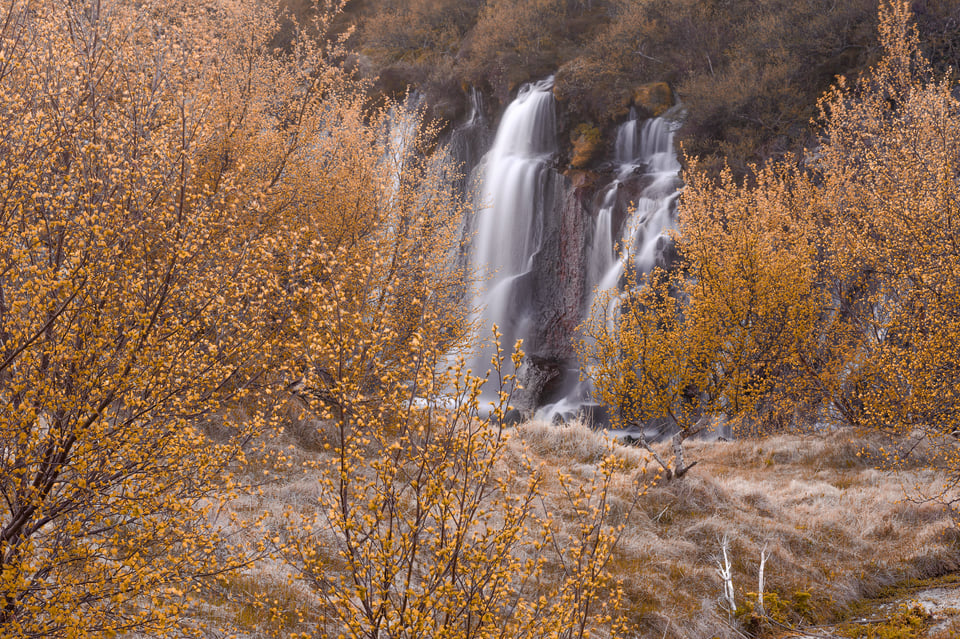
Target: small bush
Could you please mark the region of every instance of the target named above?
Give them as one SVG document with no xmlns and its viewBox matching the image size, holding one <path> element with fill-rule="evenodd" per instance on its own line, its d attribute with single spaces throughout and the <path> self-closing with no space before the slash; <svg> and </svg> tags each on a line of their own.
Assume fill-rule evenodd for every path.
<svg viewBox="0 0 960 639">
<path fill-rule="evenodd" d="M 603 146 L 601 132 L 594 124 L 584 123 L 577 126 L 571 134 L 571 142 L 573 146 L 572 155 L 570 163 L 571 167 L 577 169 L 585 167 L 594 161 L 601 150 Z"/>
</svg>

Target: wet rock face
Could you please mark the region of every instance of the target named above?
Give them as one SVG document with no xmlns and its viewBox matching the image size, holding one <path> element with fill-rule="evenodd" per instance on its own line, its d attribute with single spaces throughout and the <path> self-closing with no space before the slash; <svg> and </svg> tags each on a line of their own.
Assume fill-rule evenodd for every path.
<svg viewBox="0 0 960 639">
<path fill-rule="evenodd" d="M 587 253 L 591 215 L 577 196 L 577 190 L 569 180 L 555 171 L 547 173 L 543 196 L 540 248 L 532 257 L 530 270 L 515 282 L 511 304 L 515 314 L 523 317 L 523 350 L 526 356 L 517 380 L 522 388 L 514 393 L 511 403 L 529 417 L 537 407 L 556 399 L 569 384 L 571 375 L 576 376 L 578 331 L 587 297 Z"/>
<path fill-rule="evenodd" d="M 518 288 L 516 302 L 527 318 L 523 349 L 526 356 L 518 375 L 520 390 L 515 392 L 512 403 L 528 417 L 539 407 L 563 398 L 578 378 L 577 344 L 579 340 L 579 328 L 589 295 L 587 277 L 588 273 L 587 262 L 592 220 L 590 211 L 581 200 L 579 189 L 566 177 L 552 170 L 549 175 L 544 193 L 542 237 L 539 251 L 533 256 L 532 268 Z"/>
<path fill-rule="evenodd" d="M 456 176 L 454 184 L 457 194 L 465 199 L 469 198 L 469 192 L 471 175 L 492 143 L 493 134 L 489 126 L 485 113 L 486 109 L 482 96 L 478 91 L 474 90 L 468 97 L 469 109 L 464 121 L 452 129 L 447 146 L 449 153 L 454 164 L 453 168 Z"/>
<path fill-rule="evenodd" d="M 662 236 L 657 238 L 655 249 L 655 260 L 654 265 L 659 268 L 666 271 L 672 270 L 678 263 L 679 257 L 675 242 L 672 238 L 666 236 Z"/>
<path fill-rule="evenodd" d="M 558 361 L 576 361 L 575 338 L 581 319 L 587 285 L 586 278 L 587 238 L 589 234 L 589 214 L 580 203 L 570 181 L 553 172 L 547 192 L 551 201 L 544 208 L 543 232 L 540 250 L 534 255 L 531 281 L 530 312 L 531 326 L 526 350 L 531 356 Z"/>
</svg>

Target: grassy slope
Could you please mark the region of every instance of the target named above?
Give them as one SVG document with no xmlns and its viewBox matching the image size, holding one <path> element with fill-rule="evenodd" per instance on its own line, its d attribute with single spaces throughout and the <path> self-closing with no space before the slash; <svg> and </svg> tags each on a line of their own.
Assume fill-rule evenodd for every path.
<svg viewBox="0 0 960 639">
<path fill-rule="evenodd" d="M 756 591 L 760 552 L 765 545 L 772 555 L 765 566 L 768 604 L 783 621 L 795 624 L 823 623 L 839 620 L 854 601 L 877 594 L 883 588 L 904 579 L 930 577 L 957 569 L 960 553 L 948 518 L 941 508 L 904 501 L 904 483 L 937 481 L 930 472 L 915 468 L 896 473 L 874 469 L 881 442 L 859 439 L 842 431 L 823 435 L 783 435 L 760 440 L 688 443 L 688 455 L 701 462 L 684 479 L 663 483 L 641 498 L 613 568 L 625 582 L 633 619 L 644 635 L 686 637 L 737 636 L 716 604 L 722 587 L 714 564 L 724 534 L 730 539 L 738 603 L 746 610 L 750 592 Z M 593 434 L 533 425 L 526 427 L 528 440 L 547 465 L 565 466 L 573 449 L 557 444 L 565 439 L 590 439 Z M 589 461 L 589 445 L 579 444 L 581 462 Z M 629 500 L 631 483 L 623 482 L 620 498 Z M 750 627 L 749 614 L 740 618 L 737 625 Z M 769 596 L 775 591 L 779 607 Z"/>
<path fill-rule="evenodd" d="M 685 478 L 661 483 L 637 498 L 638 486 L 654 475 L 655 469 L 640 449 L 615 445 L 611 450 L 626 461 L 626 469 L 614 478 L 611 497 L 615 514 L 630 513 L 628 525 L 610 567 L 625 587 L 624 615 L 638 637 L 740 637 L 744 631 L 775 637 L 783 628 L 757 623 L 749 613 L 763 546 L 771 553 L 766 565 L 766 605 L 778 619 L 792 626 L 840 622 L 862 598 L 875 596 L 894 583 L 943 575 L 960 568 L 960 545 L 949 517 L 938 507 L 905 501 L 904 484 L 937 482 L 935 474 L 917 467 L 895 473 L 875 468 L 883 442 L 840 431 L 822 435 L 786 435 L 731 442 L 688 442 L 688 456 L 700 462 Z M 540 508 L 552 513 L 558 522 L 570 522 L 568 508 L 555 480 L 557 471 L 587 478 L 610 447 L 608 439 L 580 425 L 559 427 L 534 422 L 520 427 L 503 462 L 511 464 L 524 454 L 543 467 L 546 478 Z M 262 592 L 277 600 L 287 614 L 265 624 L 284 633 L 300 625 L 294 610 L 306 621 L 316 621 L 321 608 L 306 588 L 286 584 L 286 569 L 268 562 L 227 588 L 241 593 Z M 291 469 L 266 487 L 263 496 L 235 504 L 238 514 L 267 511 L 278 517 L 287 504 L 303 508 L 314 502 L 318 485 L 311 474 Z M 717 605 L 722 586 L 715 564 L 723 535 L 729 538 L 740 615 L 733 619 Z M 263 629 L 267 615 L 242 604 L 230 605 L 226 596 L 214 616 L 220 625 L 235 624 L 248 631 Z M 282 444 L 294 469 L 303 461 L 322 458 L 322 453 L 307 451 L 291 438 Z"/>
</svg>

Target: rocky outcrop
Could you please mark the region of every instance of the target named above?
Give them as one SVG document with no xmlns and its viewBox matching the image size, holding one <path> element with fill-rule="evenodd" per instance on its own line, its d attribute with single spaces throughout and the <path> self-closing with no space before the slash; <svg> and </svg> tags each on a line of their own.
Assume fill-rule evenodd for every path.
<svg viewBox="0 0 960 639">
<path fill-rule="evenodd" d="M 577 196 L 577 190 L 569 179 L 554 171 L 550 171 L 543 192 L 544 196 L 540 247 L 532 259 L 532 268 L 516 286 L 512 302 L 516 312 L 524 317 L 524 350 L 526 357 L 518 378 L 521 389 L 514 393 L 512 404 L 526 414 L 531 414 L 535 409 L 559 395 L 570 382 L 571 375 L 576 377 L 577 365 L 576 341 L 587 293 L 586 262 L 591 223 L 590 214 Z"/>
<path fill-rule="evenodd" d="M 586 287 L 586 270 L 585 265 L 590 225 L 589 214 L 579 200 L 569 180 L 555 172 L 552 176 L 553 184 L 548 193 L 551 200 L 544 210 L 542 245 L 533 260 L 530 296 L 531 320 L 528 349 L 530 355 L 557 360 L 573 360 L 576 356 L 573 340 L 580 322 Z"/>
</svg>

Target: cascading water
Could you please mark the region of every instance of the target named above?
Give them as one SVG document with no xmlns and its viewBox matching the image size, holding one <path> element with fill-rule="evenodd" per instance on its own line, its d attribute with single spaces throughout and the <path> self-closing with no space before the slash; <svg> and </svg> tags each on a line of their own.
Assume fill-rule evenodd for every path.
<svg viewBox="0 0 960 639">
<path fill-rule="evenodd" d="M 523 295 L 524 279 L 533 269 L 532 257 L 540 250 L 543 233 L 543 212 L 551 160 L 557 149 L 555 112 L 551 78 L 525 87 L 504 113 L 492 147 L 478 166 L 479 188 L 475 197 L 477 213 L 473 230 L 470 266 L 476 282 L 472 295 L 473 306 L 477 309 L 473 317 L 481 338 L 487 338 L 495 324 L 503 335 L 502 343 L 507 352 L 517 338 L 525 337 L 529 315 Z M 469 364 L 476 374 L 489 369 L 491 348 L 484 348 Z"/>
<path fill-rule="evenodd" d="M 637 161 L 640 156 L 639 142 L 637 134 L 638 117 L 635 109 L 631 108 L 628 120 L 618 128 L 614 151 L 614 159 L 618 167 L 618 179 L 624 177 L 628 171 L 637 166 Z"/>
<path fill-rule="evenodd" d="M 605 292 L 618 289 L 628 261 L 632 259 L 639 272 L 648 273 L 654 266 L 669 267 L 673 257 L 673 242 L 666 232 L 673 226 L 674 214 L 682 183 L 679 177 L 680 166 L 673 145 L 675 122 L 665 118 L 654 118 L 644 121 L 639 131 L 635 112 L 631 112 L 631 118 L 618 128 L 614 152 L 617 165 L 615 180 L 601 192 L 601 205 L 597 212 L 592 241 L 589 250 L 588 304 L 585 312 L 590 313 L 594 299 Z M 588 401 L 590 388 L 580 382 L 567 395 L 557 402 L 543 406 L 536 413 L 537 418 L 549 421 L 569 417 L 581 410 Z M 620 191 L 637 179 L 643 185 L 633 211 L 627 213 L 620 226 L 619 241 L 614 242 L 614 231 Z M 615 309 L 609 309 L 608 316 L 615 315 Z"/>
<path fill-rule="evenodd" d="M 603 282 L 611 274 L 617 262 L 617 246 L 620 240 L 614 236 L 614 218 L 619 202 L 618 196 L 623 187 L 649 164 L 649 158 L 645 156 L 643 144 L 647 142 L 643 136 L 638 136 L 638 122 L 635 110 L 631 109 L 630 118 L 623 124 L 618 127 L 614 149 L 614 156 L 616 164 L 616 178 L 603 190 L 602 203 L 597 213 L 590 253 L 590 275 L 588 282 L 592 288 Z M 609 288 L 617 283 L 615 278 L 611 285 L 603 288 Z M 647 125 L 641 130 L 646 133 Z"/>
<path fill-rule="evenodd" d="M 618 129 L 613 153 L 615 164 L 614 180 L 596 195 L 597 211 L 593 217 L 582 199 L 583 194 L 556 170 L 557 126 L 552 78 L 523 87 L 503 115 L 491 147 L 476 167 L 471 191 L 476 213 L 464 229 L 470 245 L 466 266 L 473 277 L 468 299 L 478 340 L 489 339 L 493 324 L 499 328 L 503 350 L 508 353 L 517 338 L 523 338 L 526 357 L 520 376 L 524 389 L 513 396 L 513 403 L 523 412 L 547 419 L 574 416 L 588 401 L 589 389 L 580 384 L 575 348 L 577 329 L 589 311 L 594 289 L 618 287 L 626 263 L 615 247 L 627 248 L 641 270 L 669 262 L 673 244 L 663 233 L 671 226 L 679 187 L 679 166 L 673 148 L 673 121 L 666 119 L 638 120 L 635 114 Z M 476 374 L 484 374 L 491 366 L 492 347 L 478 348 L 466 365 Z M 486 125 L 472 115 L 455 135 L 472 136 Z M 457 150 L 467 148 L 455 137 Z M 483 113 L 477 103 L 472 114 Z"/>
<path fill-rule="evenodd" d="M 667 267 L 672 249 L 672 240 L 665 234 L 673 225 L 673 215 L 681 183 L 679 176 L 680 166 L 673 146 L 674 124 L 670 119 L 653 118 L 644 122 L 639 138 L 634 147 L 635 155 L 629 162 L 620 166 L 620 179 L 623 179 L 625 168 L 636 167 L 642 169 L 645 184 L 633 212 L 624 223 L 620 243 L 622 249 L 620 257 L 612 261 L 610 267 L 602 277 L 594 282 L 597 291 L 608 290 L 616 287 L 624 271 L 627 259 L 633 259 L 639 272 L 647 273 L 655 266 Z M 621 130 L 635 124 L 635 120 L 621 126 Z"/>
</svg>

